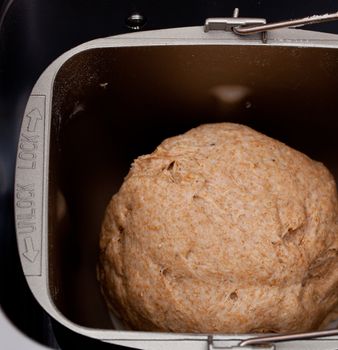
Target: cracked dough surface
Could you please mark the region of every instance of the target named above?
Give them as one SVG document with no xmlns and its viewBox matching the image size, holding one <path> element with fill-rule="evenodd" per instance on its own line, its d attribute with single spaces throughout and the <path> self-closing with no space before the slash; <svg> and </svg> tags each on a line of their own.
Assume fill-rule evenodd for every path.
<svg viewBox="0 0 338 350">
<path fill-rule="evenodd" d="M 107 208 L 101 231 L 98 277 L 109 308 L 120 315 L 125 324 L 136 330 L 187 332 L 214 332 L 231 333 L 304 331 L 317 329 L 338 302 L 338 215 L 337 195 L 334 179 L 324 165 L 311 159 L 299 152 L 246 126 L 228 123 L 202 125 L 178 136 L 164 140 L 153 153 L 137 158 L 118 193 L 114 195 Z"/>
</svg>

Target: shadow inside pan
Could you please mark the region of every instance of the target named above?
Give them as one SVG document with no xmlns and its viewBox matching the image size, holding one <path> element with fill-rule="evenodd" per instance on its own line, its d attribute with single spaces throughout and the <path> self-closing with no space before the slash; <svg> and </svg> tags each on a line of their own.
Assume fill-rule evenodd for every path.
<svg viewBox="0 0 338 350">
<path fill-rule="evenodd" d="M 161 46 L 154 47 L 104 48 L 85 51 L 70 58 L 60 69 L 54 83 L 52 110 L 51 147 L 49 171 L 49 287 L 51 296 L 58 309 L 69 319 L 81 325 L 98 328 L 111 328 L 109 317 L 99 290 L 95 272 L 100 228 L 105 208 L 112 195 L 117 192 L 133 159 L 140 155 L 151 152 L 165 138 L 179 134 L 201 124 L 228 121 L 246 124 L 307 154 L 314 159 L 324 162 L 334 174 L 338 176 L 338 163 L 336 155 L 338 147 L 338 106 L 336 99 L 338 88 L 338 50 L 333 49 L 241 46 Z"/>
</svg>

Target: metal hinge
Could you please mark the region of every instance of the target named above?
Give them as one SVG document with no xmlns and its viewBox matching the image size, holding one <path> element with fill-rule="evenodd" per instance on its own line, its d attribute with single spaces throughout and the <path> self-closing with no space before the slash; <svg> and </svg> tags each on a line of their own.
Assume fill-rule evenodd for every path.
<svg viewBox="0 0 338 350">
<path fill-rule="evenodd" d="M 311 16 L 299 19 L 282 21 L 273 23 L 266 23 L 266 19 L 262 18 L 249 18 L 239 17 L 239 9 L 235 8 L 233 15 L 233 17 L 217 18 L 210 18 L 206 19 L 204 27 L 205 32 L 213 30 L 219 30 L 232 31 L 236 34 L 241 35 L 249 35 L 261 33 L 263 42 L 267 43 L 267 35 L 268 31 L 281 28 L 293 28 L 311 24 L 326 22 L 336 20 L 338 20 L 338 12 L 328 14 Z"/>
</svg>

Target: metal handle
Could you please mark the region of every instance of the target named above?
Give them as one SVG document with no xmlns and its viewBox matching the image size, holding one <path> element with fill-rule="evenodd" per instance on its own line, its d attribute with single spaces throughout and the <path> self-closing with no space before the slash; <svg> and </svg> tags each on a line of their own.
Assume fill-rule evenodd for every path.
<svg viewBox="0 0 338 350">
<path fill-rule="evenodd" d="M 276 349 L 274 343 L 279 342 L 285 342 L 290 341 L 311 339 L 315 338 L 319 338 L 338 335 L 338 328 L 333 330 L 326 330 L 322 331 L 308 332 L 288 334 L 279 334 L 273 335 L 263 336 L 251 338 L 241 341 L 238 345 L 227 347 L 214 345 L 214 341 L 213 336 L 209 335 L 208 338 L 208 350 L 227 350 L 225 349 L 238 350 L 242 349 L 255 350 L 263 349 L 270 350 Z"/>
<path fill-rule="evenodd" d="M 239 343 L 239 347 L 255 346 L 264 343 L 270 343 L 286 341 L 302 340 L 323 337 L 334 336 L 338 335 L 338 328 L 333 330 L 329 330 L 310 332 L 302 333 L 286 334 L 267 336 L 252 338 L 243 341 Z"/>
<path fill-rule="evenodd" d="M 315 15 L 299 19 L 289 20 L 272 23 L 267 24 L 265 18 L 247 18 L 239 17 L 239 9 L 235 8 L 233 15 L 233 17 L 217 18 L 210 18 L 206 19 L 204 27 L 205 32 L 212 30 L 219 30 L 232 31 L 238 35 L 249 35 L 261 33 L 262 35 L 262 40 L 265 44 L 267 41 L 267 31 L 283 28 L 293 28 L 316 23 L 320 23 L 338 20 L 338 12 L 332 13 L 331 14 Z"/>
<path fill-rule="evenodd" d="M 260 33 L 265 32 L 276 29 L 283 28 L 290 28 L 290 27 L 294 28 L 317 23 L 322 23 L 331 21 L 338 20 L 338 12 L 329 14 L 317 15 L 306 17 L 299 19 L 289 20 L 259 25 L 249 26 L 241 26 L 233 27 L 232 29 L 236 34 L 243 35 L 248 35 Z"/>
</svg>

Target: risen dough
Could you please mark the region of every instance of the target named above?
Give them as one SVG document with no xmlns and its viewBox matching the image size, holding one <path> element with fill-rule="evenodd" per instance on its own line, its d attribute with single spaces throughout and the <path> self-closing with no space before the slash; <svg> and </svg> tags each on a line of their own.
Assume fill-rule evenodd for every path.
<svg viewBox="0 0 338 350">
<path fill-rule="evenodd" d="M 183 332 L 268 332 L 305 331 L 317 328 L 338 302 L 338 248 L 337 197 L 334 179 L 325 167 L 297 151 L 246 126 L 226 123 L 199 126 L 182 135 L 167 139 L 151 154 L 137 158 L 118 193 L 114 195 L 107 209 L 102 228 L 98 274 L 107 303 L 132 329 Z"/>
</svg>

